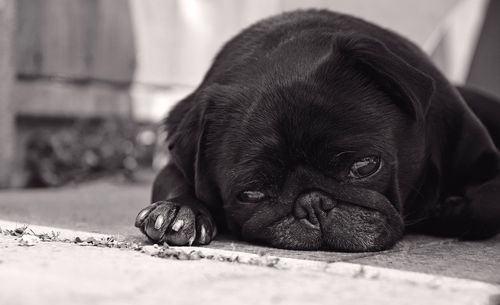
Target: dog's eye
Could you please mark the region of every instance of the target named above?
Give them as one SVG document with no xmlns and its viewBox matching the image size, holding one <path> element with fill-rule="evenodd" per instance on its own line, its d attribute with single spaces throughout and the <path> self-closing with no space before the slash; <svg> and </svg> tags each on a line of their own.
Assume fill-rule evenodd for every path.
<svg viewBox="0 0 500 305">
<path fill-rule="evenodd" d="M 363 178 L 371 175 L 378 171 L 380 167 L 380 158 L 377 156 L 367 156 L 355 161 L 352 165 L 349 172 L 349 178 Z"/>
<path fill-rule="evenodd" d="M 264 193 L 257 191 L 243 191 L 237 195 L 237 199 L 242 202 L 249 203 L 257 203 L 265 199 L 266 197 Z"/>
</svg>

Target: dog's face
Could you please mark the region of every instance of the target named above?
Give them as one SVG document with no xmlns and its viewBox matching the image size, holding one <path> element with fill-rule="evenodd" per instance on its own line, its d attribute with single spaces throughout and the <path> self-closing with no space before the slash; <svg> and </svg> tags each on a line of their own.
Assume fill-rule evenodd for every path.
<svg viewBox="0 0 500 305">
<path fill-rule="evenodd" d="M 215 85 L 204 91 L 206 102 L 204 122 L 198 149 L 202 150 L 198 157 L 205 165 L 197 167 L 197 193 L 203 198 L 208 189 L 217 191 L 222 199 L 229 227 L 247 240 L 258 241 L 278 247 L 292 249 L 324 249 L 350 251 L 372 251 L 385 249 L 393 245 L 403 234 L 402 205 L 418 175 L 425 155 L 422 131 L 417 122 L 422 111 L 418 98 L 428 98 L 411 89 L 412 84 L 405 83 L 409 74 L 412 81 L 426 81 L 424 75 L 408 66 L 400 78 L 391 76 L 390 72 L 398 76 L 401 60 L 374 41 L 373 56 L 389 56 L 383 68 L 396 64 L 395 71 L 381 72 L 368 65 L 361 65 L 355 59 L 357 50 L 321 56 L 299 46 L 289 46 L 285 55 L 278 53 L 270 56 L 269 63 L 234 75 L 245 75 L 241 79 L 233 75 L 231 84 Z M 300 64 L 283 64 L 279 59 L 287 56 L 287 62 Z M 353 45 L 365 52 L 364 45 Z M 211 187 L 201 186 L 209 182 Z M 368 55 L 362 60 L 371 60 Z M 393 88 L 390 95 L 387 87 Z"/>
<path fill-rule="evenodd" d="M 266 96 L 262 96 L 254 109 L 238 122 L 241 129 L 229 129 L 222 143 L 219 183 L 224 197 L 226 215 L 245 239 L 264 241 L 278 247 L 301 249 L 327 248 L 341 250 L 377 250 L 391 245 L 402 233 L 399 200 L 394 182 L 398 161 L 397 153 L 398 143 L 397 135 L 404 126 L 404 117 L 376 88 L 342 88 L 342 92 L 318 92 L 317 88 L 294 84 L 287 88 L 277 88 Z"/>
</svg>

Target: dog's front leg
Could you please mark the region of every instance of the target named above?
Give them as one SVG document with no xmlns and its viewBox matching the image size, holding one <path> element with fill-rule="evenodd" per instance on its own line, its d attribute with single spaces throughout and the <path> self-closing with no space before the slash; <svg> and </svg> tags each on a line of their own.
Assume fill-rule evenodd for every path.
<svg viewBox="0 0 500 305">
<path fill-rule="evenodd" d="M 207 208 L 196 197 L 192 185 L 190 185 L 182 174 L 175 166 L 170 164 L 164 167 L 157 176 L 153 185 L 152 200 L 152 204 L 139 212 L 136 218 L 135 226 L 139 228 L 146 236 L 154 242 L 161 243 L 165 242 L 171 245 L 178 245 L 207 244 L 216 236 L 216 226 L 214 221 Z"/>
<path fill-rule="evenodd" d="M 497 177 L 479 185 L 469 187 L 465 195 L 465 200 L 467 203 L 464 210 L 468 218 L 467 228 L 461 238 L 471 240 L 489 238 L 494 236 L 500 232 L 500 176 Z"/>
<path fill-rule="evenodd" d="M 492 237 L 500 232 L 500 177 L 478 185 L 466 188 L 465 194 L 450 196 L 443 201 L 438 207 L 432 217 L 414 227 L 417 231 L 442 236 L 457 237 L 467 240 L 478 240 Z"/>
</svg>

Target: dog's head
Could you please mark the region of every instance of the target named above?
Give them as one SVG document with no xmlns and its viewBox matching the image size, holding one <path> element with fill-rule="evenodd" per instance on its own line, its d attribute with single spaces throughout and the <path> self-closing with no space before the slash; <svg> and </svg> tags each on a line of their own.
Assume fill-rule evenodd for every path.
<svg viewBox="0 0 500 305">
<path fill-rule="evenodd" d="M 293 249 L 325 249 L 349 251 L 371 251 L 385 249 L 393 245 L 403 234 L 402 206 L 418 176 L 425 154 L 423 123 L 433 90 L 432 79 L 393 53 L 380 41 L 363 37 L 323 35 L 319 37 L 286 42 L 268 52 L 259 63 L 236 65 L 216 82 L 203 86 L 190 97 L 194 102 L 172 134 L 170 141 L 173 159 L 194 184 L 197 196 L 206 203 L 222 201 L 229 227 L 245 239 L 264 242 L 277 247 Z"/>
</svg>

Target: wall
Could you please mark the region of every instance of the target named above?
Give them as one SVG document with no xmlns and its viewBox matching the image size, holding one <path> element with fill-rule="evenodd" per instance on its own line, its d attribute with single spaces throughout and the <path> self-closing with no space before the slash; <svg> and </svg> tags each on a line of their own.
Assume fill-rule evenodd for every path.
<svg viewBox="0 0 500 305">
<path fill-rule="evenodd" d="M 12 88 L 15 72 L 13 63 L 14 61 L 14 48 L 13 39 L 15 27 L 15 9 L 14 0 L 0 0 L 0 187 L 8 185 L 10 181 L 10 174 L 13 168 L 12 166 L 14 159 L 14 119 L 11 98 Z"/>
<path fill-rule="evenodd" d="M 488 91 L 500 98 L 500 1 L 496 0 L 491 0 L 484 24 L 482 32 L 480 36 L 477 49 L 474 55 L 470 72 L 467 82 L 469 84 Z"/>
<path fill-rule="evenodd" d="M 128 1 L 88 0 L 17 0 L 18 16 L 16 42 L 16 51 L 17 55 L 16 66 L 18 81 L 15 85 L 13 99 L 18 115 L 38 116 L 79 117 L 117 115 L 130 115 L 130 98 L 128 90 L 135 71 L 135 45 Z"/>
<path fill-rule="evenodd" d="M 458 81 L 463 81 L 466 75 L 470 53 L 469 42 L 474 41 L 477 30 L 477 19 L 481 20 L 482 9 L 487 0 L 379 0 L 375 1 L 357 0 L 175 0 L 130 0 L 132 10 L 133 26 L 136 38 L 137 62 L 138 62 L 133 89 L 134 113 L 141 119 L 159 120 L 180 99 L 196 87 L 209 67 L 214 56 L 224 43 L 243 28 L 258 20 L 281 12 L 302 8 L 325 8 L 355 15 L 393 30 L 411 39 L 431 54 L 442 39 L 448 32 L 452 32 L 450 43 L 446 50 L 434 56 L 445 72 Z"/>
<path fill-rule="evenodd" d="M 134 77 L 136 64 L 134 31 L 133 33 L 129 1 L 94 0 L 0 0 L 0 140 L 2 144 L 0 151 L 0 187 L 10 185 L 18 186 L 23 184 L 23 174 L 25 143 L 36 131 L 68 127 L 78 118 L 106 118 L 116 116 L 132 119 L 130 88 Z"/>
</svg>

